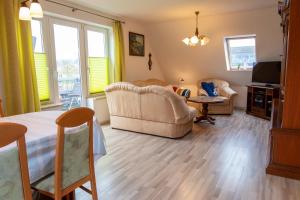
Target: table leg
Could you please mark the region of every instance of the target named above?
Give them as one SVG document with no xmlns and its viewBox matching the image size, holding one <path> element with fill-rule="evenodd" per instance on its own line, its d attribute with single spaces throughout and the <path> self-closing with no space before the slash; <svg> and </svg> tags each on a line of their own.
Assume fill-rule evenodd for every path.
<svg viewBox="0 0 300 200">
<path fill-rule="evenodd" d="M 195 119 L 194 123 L 197 123 L 204 120 L 208 121 L 210 124 L 215 125 L 215 120 L 217 119 L 212 118 L 214 117 L 208 116 L 208 105 L 207 103 L 203 103 L 202 106 L 203 108 L 201 114 L 202 112 L 202 115 L 198 117 L 196 117 L 196 121 Z"/>
</svg>

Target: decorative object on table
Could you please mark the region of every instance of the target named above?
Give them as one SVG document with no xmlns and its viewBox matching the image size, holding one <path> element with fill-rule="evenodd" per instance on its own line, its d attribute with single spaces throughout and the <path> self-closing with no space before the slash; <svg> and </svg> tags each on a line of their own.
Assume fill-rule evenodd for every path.
<svg viewBox="0 0 300 200">
<path fill-rule="evenodd" d="M 32 195 L 30 185 L 28 165 L 27 158 L 27 154 L 25 140 L 25 133 L 27 132 L 27 128 L 22 125 L 14 123 L 2 122 L 0 125 L 0 148 L 4 148 L 9 145 L 16 142 L 18 147 L 13 148 L 9 150 L 5 150 L 0 153 L 0 167 L 1 171 L 0 176 L 0 200 L 8 199 L 16 199 L 32 200 Z"/>
<path fill-rule="evenodd" d="M 201 83 L 202 89 L 203 89 L 205 90 L 208 95 L 208 96 L 213 97 L 219 96 L 218 95 L 218 91 L 217 93 L 216 87 L 215 87 L 213 82 L 203 82 Z"/>
<path fill-rule="evenodd" d="M 188 37 L 182 40 L 186 45 L 191 46 L 195 46 L 199 44 L 201 45 L 199 46 L 203 46 L 207 45 L 210 40 L 209 39 L 206 35 L 200 35 L 199 32 L 198 27 L 198 23 L 199 11 L 197 11 L 195 12 L 196 16 L 196 28 L 195 35 L 191 37 Z"/>
<path fill-rule="evenodd" d="M 132 56 L 144 56 L 145 54 L 145 44 L 144 35 L 136 33 L 130 32 L 129 33 L 129 55 Z"/>
<path fill-rule="evenodd" d="M 149 62 L 148 60 L 149 71 L 153 70 L 152 69 L 152 60 L 151 59 L 152 55 L 153 54 L 149 53 Z"/>
<path fill-rule="evenodd" d="M 56 123 L 58 127 L 55 163 L 55 173 L 45 177 L 33 184 L 32 183 L 32 188 L 47 196 L 57 199 L 61 199 L 66 195 L 78 188 L 79 188 L 92 195 L 92 200 L 98 200 L 94 166 L 93 129 L 93 123 L 94 111 L 88 108 L 82 108 L 77 108 L 66 112 L 57 118 Z M 87 182 L 91 182 L 91 190 L 83 186 Z M 81 127 L 76 131 L 72 131 L 69 129 L 75 127 Z M 78 141 L 75 145 L 73 141 Z"/>
<path fill-rule="evenodd" d="M 214 125 L 215 123 L 215 118 L 212 117 L 208 115 L 208 106 L 211 104 L 217 104 L 225 102 L 223 101 L 225 100 L 219 97 L 215 97 L 201 96 L 195 96 L 197 97 L 192 97 L 187 99 L 188 102 L 192 102 L 198 104 L 202 104 L 202 110 L 200 110 L 201 114 L 198 118 L 197 116 L 196 119 L 194 122 L 195 123 L 197 123 L 204 120 L 209 122 L 209 123 Z"/>
<path fill-rule="evenodd" d="M 41 6 L 38 0 L 34 0 L 30 1 L 31 0 L 26 0 L 22 2 L 21 1 L 21 6 L 19 10 L 19 19 L 22 20 L 27 21 L 31 21 L 32 18 L 43 18 L 43 11 Z M 28 7 L 27 2 L 30 2 L 30 8 Z"/>
</svg>

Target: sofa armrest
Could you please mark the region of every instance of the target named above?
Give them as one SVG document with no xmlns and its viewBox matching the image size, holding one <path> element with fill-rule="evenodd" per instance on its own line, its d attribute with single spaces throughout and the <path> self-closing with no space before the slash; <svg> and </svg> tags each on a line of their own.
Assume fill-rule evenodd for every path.
<svg viewBox="0 0 300 200">
<path fill-rule="evenodd" d="M 222 87 L 224 88 L 220 88 L 220 95 L 223 96 L 224 96 L 230 99 L 237 95 L 238 93 L 234 91 L 234 90 L 229 87 Z"/>
</svg>

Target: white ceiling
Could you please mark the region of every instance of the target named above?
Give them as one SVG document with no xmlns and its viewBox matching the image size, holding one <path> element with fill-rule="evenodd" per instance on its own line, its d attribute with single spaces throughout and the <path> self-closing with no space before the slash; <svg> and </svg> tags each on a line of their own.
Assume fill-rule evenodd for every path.
<svg viewBox="0 0 300 200">
<path fill-rule="evenodd" d="M 278 0 L 67 0 L 70 2 L 76 4 L 99 11 L 122 17 L 130 18 L 143 21 L 152 22 L 157 22 L 178 19 L 193 17 L 195 10 L 199 10 L 201 15 L 213 15 L 223 13 L 235 12 L 240 11 L 247 10 L 251 10 L 269 7 L 276 5 Z"/>
</svg>

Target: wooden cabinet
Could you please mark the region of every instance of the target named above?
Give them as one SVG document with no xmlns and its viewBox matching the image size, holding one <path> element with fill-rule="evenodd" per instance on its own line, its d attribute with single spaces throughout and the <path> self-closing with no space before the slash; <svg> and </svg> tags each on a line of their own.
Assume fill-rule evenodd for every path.
<svg viewBox="0 0 300 200">
<path fill-rule="evenodd" d="M 283 33 L 284 37 L 283 42 L 284 46 L 282 59 L 282 69 L 280 95 L 279 98 L 274 100 L 273 105 L 272 128 L 270 131 L 270 140 L 269 144 L 270 149 L 269 160 L 266 172 L 270 174 L 292 178 L 300 179 L 300 55 L 300 1 L 296 0 L 287 0 L 284 2 L 279 4 L 279 12 L 282 18 Z"/>
<path fill-rule="evenodd" d="M 272 109 L 273 103 L 273 99 L 279 98 L 279 88 L 271 87 L 258 86 L 254 85 L 249 85 L 248 87 L 247 100 L 247 114 L 249 114 L 266 119 L 270 120 L 271 118 Z"/>
</svg>

